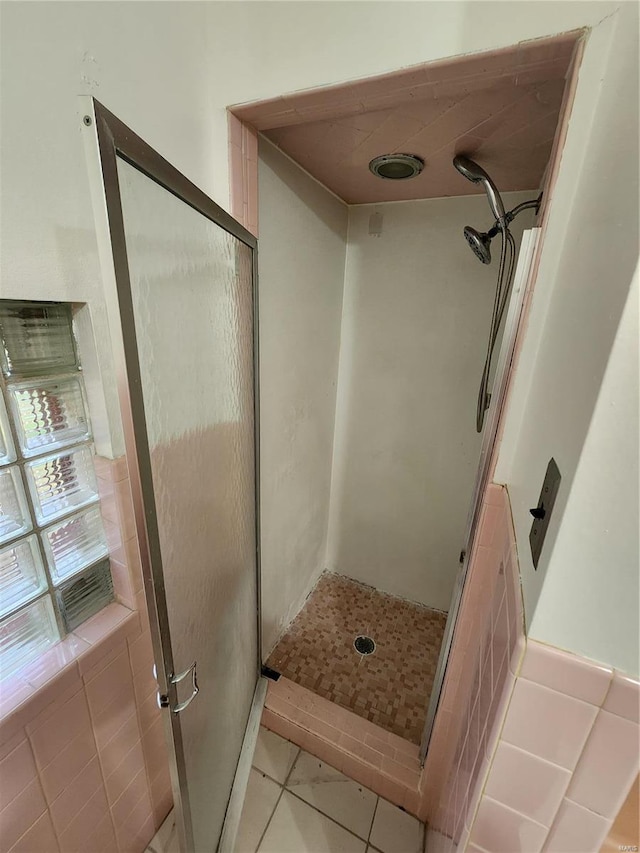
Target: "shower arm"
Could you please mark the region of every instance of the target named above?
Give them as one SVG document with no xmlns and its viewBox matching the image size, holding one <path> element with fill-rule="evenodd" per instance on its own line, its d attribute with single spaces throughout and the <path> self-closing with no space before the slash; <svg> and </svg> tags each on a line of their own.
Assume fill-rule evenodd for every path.
<svg viewBox="0 0 640 853">
<path fill-rule="evenodd" d="M 516 218 L 518 214 L 527 209 L 535 209 L 537 216 L 542 199 L 542 192 L 536 199 L 532 199 L 521 203 L 516 206 L 510 211 L 505 214 L 504 221 L 506 227 Z M 501 227 L 500 220 L 496 220 L 493 226 L 487 233 L 487 237 L 492 238 L 501 231 Z"/>
</svg>

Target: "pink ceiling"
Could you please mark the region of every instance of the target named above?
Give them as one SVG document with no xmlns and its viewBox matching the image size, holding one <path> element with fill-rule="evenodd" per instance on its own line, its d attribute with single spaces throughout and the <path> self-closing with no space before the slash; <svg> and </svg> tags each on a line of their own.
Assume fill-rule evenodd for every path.
<svg viewBox="0 0 640 853">
<path fill-rule="evenodd" d="M 539 189 L 548 162 L 562 103 L 565 81 L 579 32 L 525 43 L 502 50 L 452 58 L 352 83 L 297 93 L 279 98 L 232 108 L 237 117 L 255 127 L 309 172 L 349 204 L 466 195 L 483 191 L 460 176 L 451 164 L 455 153 L 464 153 L 478 160 L 490 173 L 501 191 Z M 394 152 L 416 154 L 426 161 L 422 174 L 409 180 L 396 182 L 377 178 L 369 172 L 368 163 L 375 156 Z"/>
</svg>

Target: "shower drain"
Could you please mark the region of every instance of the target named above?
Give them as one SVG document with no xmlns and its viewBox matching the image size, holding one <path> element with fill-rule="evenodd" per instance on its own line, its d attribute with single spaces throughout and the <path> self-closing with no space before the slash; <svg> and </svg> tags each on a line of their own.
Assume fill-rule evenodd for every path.
<svg viewBox="0 0 640 853">
<path fill-rule="evenodd" d="M 364 636 L 357 636 L 354 642 L 354 646 L 357 652 L 363 655 L 367 655 L 372 654 L 375 650 L 375 642 L 370 637 Z"/>
</svg>

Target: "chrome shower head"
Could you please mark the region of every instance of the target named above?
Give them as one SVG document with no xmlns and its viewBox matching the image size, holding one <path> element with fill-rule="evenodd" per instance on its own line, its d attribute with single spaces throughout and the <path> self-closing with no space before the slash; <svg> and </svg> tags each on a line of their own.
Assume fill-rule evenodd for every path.
<svg viewBox="0 0 640 853">
<path fill-rule="evenodd" d="M 491 264 L 491 259 L 490 247 L 491 239 L 488 233 L 479 232 L 474 228 L 470 226 L 465 226 L 463 233 L 467 242 L 475 254 L 483 264 Z"/>
<path fill-rule="evenodd" d="M 495 219 L 504 224 L 505 212 L 503 203 L 497 188 L 489 176 L 484 169 L 472 160 L 463 155 L 457 155 L 453 161 L 454 167 L 466 178 L 474 183 L 482 183 L 488 198 L 489 204 Z"/>
<path fill-rule="evenodd" d="M 475 183 L 489 179 L 489 177 L 482 167 L 469 158 L 463 155 L 456 155 L 453 161 L 453 164 L 458 171 L 467 179 Z"/>
</svg>

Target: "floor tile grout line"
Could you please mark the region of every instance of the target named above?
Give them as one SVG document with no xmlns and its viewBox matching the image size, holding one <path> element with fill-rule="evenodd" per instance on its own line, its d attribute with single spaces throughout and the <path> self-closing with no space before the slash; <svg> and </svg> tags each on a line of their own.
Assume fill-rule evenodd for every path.
<svg viewBox="0 0 640 853">
<path fill-rule="evenodd" d="M 285 785 L 288 780 L 302 750 L 300 747 L 297 747 L 297 751 L 290 767 L 285 777 L 285 782 L 281 783 L 254 765 L 252 765 L 252 768 L 257 770 L 264 776 L 277 784 L 280 788 L 280 792 L 255 849 L 255 853 L 258 853 L 261 844 L 271 822 L 285 790 Z M 293 743 L 283 738 L 281 739 L 288 743 Z"/>
<path fill-rule="evenodd" d="M 369 845 L 372 831 L 373 830 L 373 826 L 377 812 L 378 807 L 380 800 L 380 796 L 376 794 L 376 801 L 373 814 L 368 836 L 367 839 L 367 845 Z"/>
<path fill-rule="evenodd" d="M 286 789 L 288 783 L 294 768 L 300 756 L 304 751 L 301 747 L 297 747 L 297 751 L 295 755 L 292 763 L 288 771 L 282 784 L 284 789 Z"/>
<path fill-rule="evenodd" d="M 306 805 L 344 830 L 357 839 L 367 844 L 367 840 L 355 832 L 342 824 L 333 817 L 307 801 L 290 789 L 284 789 L 298 800 Z"/>
<path fill-rule="evenodd" d="M 343 824 L 287 787 L 294 769 L 301 755 L 305 754 L 324 765 L 331 767 L 320 759 L 298 746 L 298 748 L 292 763 L 286 775 L 284 783 L 279 782 L 256 766 L 252 764 L 253 768 L 272 781 L 280 788 L 279 794 L 255 849 L 255 853 L 259 851 L 260 847 L 285 792 L 290 794 L 297 800 L 307 806 L 345 831 L 355 838 L 365 843 L 365 853 L 371 849 L 374 853 L 378 853 L 378 848 L 374 848 L 371 843 L 371 836 L 379 804 L 382 797 L 370 789 L 347 776 L 334 768 L 330 768 L 343 775 L 344 779 L 353 783 L 361 789 L 369 791 L 375 795 L 376 800 L 366 839 Z M 426 824 L 418 820 L 421 830 L 422 850 L 426 842 Z M 395 806 L 406 814 L 404 809 Z"/>
<path fill-rule="evenodd" d="M 347 827 L 332 816 L 323 811 L 318 807 L 309 802 L 289 788 L 284 789 L 297 799 L 334 823 L 339 826 L 351 835 L 367 844 L 368 843 L 367 839 L 360 835 L 352 829 Z"/>
<path fill-rule="evenodd" d="M 254 769 L 258 772 L 263 776 L 281 787 L 284 785 L 268 773 L 257 766 L 252 764 L 252 769 Z"/>
<path fill-rule="evenodd" d="M 273 818 L 284 793 L 284 787 L 280 785 L 280 792 L 269 817 L 265 825 L 265 827 L 261 835 L 255 848 L 255 853 L 259 853 L 258 852 Z"/>
<path fill-rule="evenodd" d="M 252 764 L 251 767 L 259 772 L 283 788 L 287 782 L 295 764 L 300 754 L 303 750 L 291 741 L 284 738 L 282 738 L 285 742 L 290 743 L 295 746 L 297 750 L 290 768 L 287 772 L 285 777 L 285 781 L 281 782 L 277 779 L 257 766 Z M 281 737 L 279 734 L 277 737 Z"/>
<path fill-rule="evenodd" d="M 287 777 L 284 789 L 301 801 L 332 821 L 355 837 L 368 843 L 368 835 L 365 839 L 352 830 L 340 823 L 338 820 L 307 801 L 288 787 L 291 774 L 298 759 L 303 753 L 310 756 L 320 763 L 341 774 L 345 780 L 351 782 L 361 788 L 374 794 L 376 798 L 373 815 L 369 829 L 370 834 L 379 798 L 375 792 L 347 776 L 343 773 L 305 750 L 299 748 L 298 754 Z"/>
<path fill-rule="evenodd" d="M 285 790 L 285 785 L 288 780 L 301 752 L 302 752 L 301 748 L 297 746 L 297 751 L 290 767 L 285 777 L 285 782 L 281 783 L 254 765 L 252 765 L 252 769 L 255 769 L 265 777 L 272 781 L 280 787 L 280 792 L 255 849 L 255 853 L 258 853 L 258 851 L 283 795 Z M 282 739 L 289 743 L 293 743 L 283 738 Z"/>
</svg>

